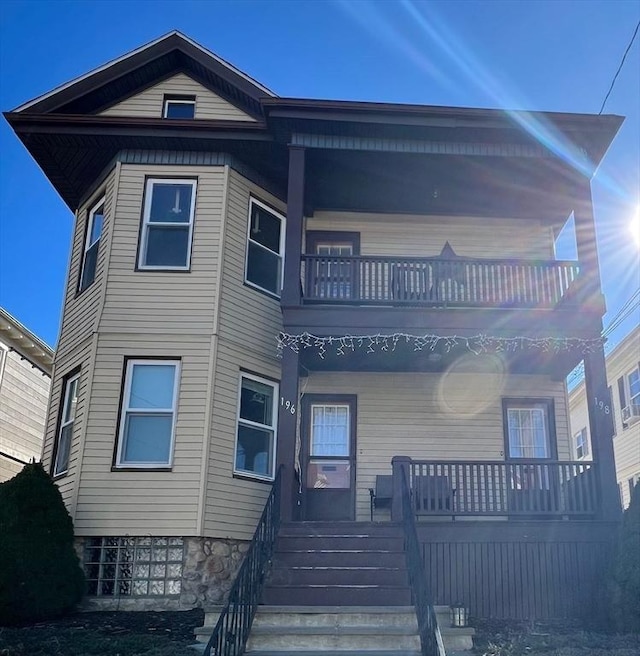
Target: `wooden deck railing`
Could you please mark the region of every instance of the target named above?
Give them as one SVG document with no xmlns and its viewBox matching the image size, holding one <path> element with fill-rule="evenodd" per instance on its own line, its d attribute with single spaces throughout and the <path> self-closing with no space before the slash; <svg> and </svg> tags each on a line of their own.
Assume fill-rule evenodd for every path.
<svg viewBox="0 0 640 656">
<path fill-rule="evenodd" d="M 492 461 L 429 461 L 394 458 L 394 497 L 397 489 L 398 467 L 404 468 L 408 473 L 411 484 L 413 507 L 417 516 L 441 515 L 458 516 L 590 516 L 597 512 L 597 484 L 595 463 L 582 461 L 568 462 L 544 460 Z"/>
<path fill-rule="evenodd" d="M 477 307 L 554 307 L 563 300 L 578 278 L 580 269 L 577 262 L 553 261 L 442 259 L 436 258 L 395 258 L 376 256 L 335 256 L 302 255 L 303 302 L 339 304 L 343 303 Z"/>
</svg>

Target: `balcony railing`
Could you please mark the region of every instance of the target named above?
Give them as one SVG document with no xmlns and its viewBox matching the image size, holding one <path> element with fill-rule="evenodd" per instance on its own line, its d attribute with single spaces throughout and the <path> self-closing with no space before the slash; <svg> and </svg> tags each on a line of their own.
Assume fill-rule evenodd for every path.
<svg viewBox="0 0 640 656">
<path fill-rule="evenodd" d="M 394 495 L 400 491 L 400 467 L 408 471 L 412 492 L 412 502 L 416 516 L 444 515 L 455 516 L 589 516 L 597 512 L 597 483 L 595 462 L 566 462 L 546 460 L 490 461 L 428 461 L 394 458 Z"/>
<path fill-rule="evenodd" d="M 534 307 L 553 308 L 566 298 L 569 290 L 578 278 L 580 269 L 577 262 L 551 261 L 445 259 L 435 258 L 395 258 L 376 256 L 336 256 L 302 255 L 303 298 L 305 303 L 403 305 L 477 307 Z"/>
</svg>

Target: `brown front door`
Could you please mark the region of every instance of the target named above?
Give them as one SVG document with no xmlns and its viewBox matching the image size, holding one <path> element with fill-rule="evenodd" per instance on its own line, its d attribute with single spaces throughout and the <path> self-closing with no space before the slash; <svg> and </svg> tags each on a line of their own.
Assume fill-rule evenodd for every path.
<svg viewBox="0 0 640 656">
<path fill-rule="evenodd" d="M 306 395 L 303 406 L 303 518 L 308 521 L 333 520 L 353 520 L 355 516 L 355 444 L 356 404 L 355 397 L 340 395 L 334 396 Z"/>
</svg>

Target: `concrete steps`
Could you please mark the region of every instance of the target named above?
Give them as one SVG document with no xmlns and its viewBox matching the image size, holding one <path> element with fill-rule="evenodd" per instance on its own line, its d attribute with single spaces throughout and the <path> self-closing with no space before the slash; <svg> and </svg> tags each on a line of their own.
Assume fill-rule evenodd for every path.
<svg viewBox="0 0 640 656">
<path fill-rule="evenodd" d="M 303 656 L 346 654 L 353 656 L 364 654 L 368 656 L 419 656 L 420 644 L 413 607 L 397 606 L 380 607 L 360 606 L 317 606 L 306 607 L 276 606 L 261 606 L 256 615 L 245 654 L 253 656 L 284 656 L 288 654 Z"/>
</svg>

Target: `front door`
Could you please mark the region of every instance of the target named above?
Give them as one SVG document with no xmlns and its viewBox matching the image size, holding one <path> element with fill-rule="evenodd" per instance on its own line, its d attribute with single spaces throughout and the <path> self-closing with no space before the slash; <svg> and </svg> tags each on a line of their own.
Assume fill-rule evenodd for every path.
<svg viewBox="0 0 640 656">
<path fill-rule="evenodd" d="M 342 395 L 334 396 L 306 395 L 303 406 L 303 518 L 308 521 L 333 520 L 353 520 L 355 515 L 355 441 L 356 407 L 355 397 Z"/>
<path fill-rule="evenodd" d="M 307 274 L 307 279 L 315 296 L 319 298 L 349 300 L 357 300 L 358 274 L 358 263 L 352 256 L 359 255 L 360 233 L 333 231 L 307 231 L 307 254 L 318 256 L 313 262 L 309 264 L 310 269 Z"/>
</svg>

